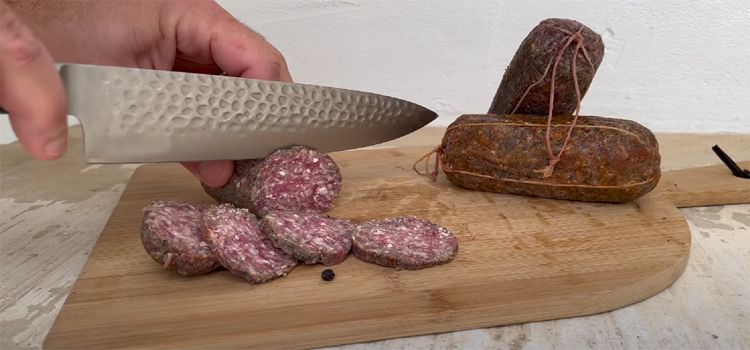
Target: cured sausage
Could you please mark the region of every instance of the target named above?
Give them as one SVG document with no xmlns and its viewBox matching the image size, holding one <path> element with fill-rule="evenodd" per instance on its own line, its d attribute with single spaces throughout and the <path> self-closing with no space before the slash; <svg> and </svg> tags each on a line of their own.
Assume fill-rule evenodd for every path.
<svg viewBox="0 0 750 350">
<path fill-rule="evenodd" d="M 574 20 L 555 18 L 550 18 L 542 21 L 534 27 L 520 45 L 505 72 L 487 114 L 500 115 L 510 114 L 557 115 L 572 114 L 586 94 L 604 57 L 605 47 L 601 36 L 584 25 Z M 554 91 L 552 111 L 550 111 L 550 91 Z"/>
<path fill-rule="evenodd" d="M 342 185 L 342 176 L 339 167 L 329 155 L 301 146 L 295 146 L 290 148 L 276 151 L 257 165 L 254 169 L 254 184 L 251 188 L 251 197 L 256 214 L 261 217 L 273 211 L 309 211 L 319 213 L 326 212 L 334 208 L 334 200 L 340 196 Z"/>
<path fill-rule="evenodd" d="M 265 283 L 286 275 L 298 265 L 298 260 L 273 245 L 260 228 L 258 219 L 247 209 L 235 207 L 228 203 L 210 206 L 203 216 L 206 227 L 206 239 L 221 265 L 232 273 L 241 277 L 254 284 Z"/>
<path fill-rule="evenodd" d="M 332 217 L 311 212 L 290 212 L 273 212 L 265 216 L 261 221 L 261 228 L 273 243 L 277 247 L 307 264 L 321 263 L 327 266 L 339 264 L 345 260 L 351 249 L 351 237 L 356 226 L 347 220 Z"/>
<path fill-rule="evenodd" d="M 441 145 L 436 151 L 443 171 L 451 182 L 466 189 L 537 197 L 594 202 L 608 202 L 619 203 L 631 201 L 646 194 L 655 188 L 661 176 L 659 146 L 655 137 L 650 130 L 634 121 L 592 116 L 579 116 L 576 125 L 571 127 L 573 116 L 558 116 L 550 124 L 547 116 L 517 115 L 462 115 L 448 127 Z M 437 174 L 437 168 L 432 174 L 433 179 Z M 553 154 L 559 152 L 556 159 Z"/>
<path fill-rule="evenodd" d="M 452 260 L 458 252 L 458 241 L 454 235 L 449 229 L 414 216 L 405 216 L 403 217 L 371 220 L 358 225 L 352 237 L 352 244 L 354 255 L 364 261 L 401 270 L 417 270 L 444 264 Z"/>
<path fill-rule="evenodd" d="M 296 146 L 276 151 L 263 160 L 248 160 L 236 162 L 234 175 L 224 187 L 215 189 L 202 184 L 204 191 L 220 203 L 229 203 L 241 208 L 245 208 L 260 218 L 273 211 L 309 211 L 319 213 L 331 210 L 334 206 L 333 202 L 340 196 L 342 181 L 341 170 L 330 156 L 307 147 Z"/>
<path fill-rule="evenodd" d="M 206 274 L 219 267 L 219 263 L 204 238 L 205 228 L 202 218 L 206 208 L 196 204 L 185 203 L 164 199 L 155 201 L 143 209 L 144 213 L 141 228 L 141 237 L 143 245 L 150 257 L 166 270 L 175 272 L 186 276 Z"/>
<path fill-rule="evenodd" d="M 237 207 L 249 209 L 252 212 L 254 212 L 252 202 L 250 195 L 251 191 L 251 187 L 253 183 L 253 168 L 262 160 L 252 159 L 235 161 L 233 176 L 230 179 L 227 184 L 219 188 L 213 188 L 201 182 L 202 189 L 213 199 L 220 203 L 229 203 Z"/>
</svg>

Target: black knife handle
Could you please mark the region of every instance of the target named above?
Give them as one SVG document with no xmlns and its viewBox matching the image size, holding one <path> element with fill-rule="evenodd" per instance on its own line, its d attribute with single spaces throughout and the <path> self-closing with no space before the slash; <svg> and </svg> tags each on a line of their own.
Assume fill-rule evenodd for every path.
<svg viewBox="0 0 750 350">
<path fill-rule="evenodd" d="M 746 179 L 750 179 L 750 170 L 740 168 L 730 157 L 730 156 L 723 151 L 718 145 L 715 145 L 711 148 L 714 152 L 730 170 L 734 176 Z"/>
</svg>

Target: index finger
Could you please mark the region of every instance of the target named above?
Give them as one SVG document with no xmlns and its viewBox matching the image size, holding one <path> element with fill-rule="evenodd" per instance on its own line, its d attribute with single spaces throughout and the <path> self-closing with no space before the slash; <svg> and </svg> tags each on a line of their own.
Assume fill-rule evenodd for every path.
<svg viewBox="0 0 750 350">
<path fill-rule="evenodd" d="M 226 23 L 227 29 L 217 25 L 211 35 L 211 52 L 213 60 L 229 76 L 289 82 L 293 81 L 284 57 L 277 49 L 253 30 L 237 21 L 231 21 Z"/>
<path fill-rule="evenodd" d="M 286 61 L 282 54 L 259 34 L 240 22 L 216 3 L 211 2 L 199 11 L 186 11 L 192 8 L 183 9 L 182 15 L 178 21 L 176 30 L 177 48 L 180 57 L 193 62 L 206 65 L 215 64 L 229 76 L 245 78 L 293 82 Z"/>
</svg>

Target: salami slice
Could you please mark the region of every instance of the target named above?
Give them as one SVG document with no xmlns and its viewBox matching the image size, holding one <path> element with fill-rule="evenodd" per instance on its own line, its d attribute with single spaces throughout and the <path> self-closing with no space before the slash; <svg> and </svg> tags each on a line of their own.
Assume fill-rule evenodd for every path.
<svg viewBox="0 0 750 350">
<path fill-rule="evenodd" d="M 458 251 L 458 242 L 453 233 L 446 228 L 414 216 L 402 217 L 368 221 L 359 225 L 352 236 L 353 251 L 356 257 L 368 262 L 401 270 L 418 270 L 444 264 L 452 260 Z"/>
<path fill-rule="evenodd" d="M 307 264 L 321 263 L 327 266 L 339 264 L 345 260 L 351 249 L 351 237 L 356 226 L 349 221 L 311 212 L 271 212 L 261 220 L 261 228 L 273 243 L 277 247 Z"/>
<path fill-rule="evenodd" d="M 258 219 L 247 209 L 235 207 L 227 202 L 209 207 L 203 216 L 206 227 L 206 239 L 221 265 L 232 273 L 241 277 L 254 284 L 265 283 L 287 275 L 292 269 L 298 265 L 298 260 L 273 245 L 260 228 Z"/>
<path fill-rule="evenodd" d="M 212 188 L 204 184 L 202 186 L 205 192 L 218 202 L 231 204 L 240 208 L 245 208 L 260 218 L 272 211 L 309 211 L 322 213 L 333 209 L 333 201 L 340 196 L 342 185 L 342 178 L 339 167 L 330 156 L 312 149 L 301 146 L 295 146 L 279 150 L 261 160 L 245 160 L 235 162 L 235 170 L 233 176 L 226 185 L 220 188 Z"/>
<path fill-rule="evenodd" d="M 338 166 L 331 157 L 323 153 L 302 146 L 296 146 L 276 151 L 254 168 L 254 183 L 252 187 L 251 196 L 256 214 L 260 217 L 264 216 L 273 211 L 307 211 L 322 213 L 332 209 L 334 200 L 340 196 L 342 185 L 342 176 Z"/>
<path fill-rule="evenodd" d="M 252 212 L 254 212 L 250 195 L 251 191 L 251 187 L 254 182 L 253 179 L 254 174 L 252 170 L 261 160 L 249 159 L 247 160 L 235 161 L 234 172 L 227 184 L 220 188 L 213 188 L 201 182 L 202 189 L 212 198 L 218 202 L 223 203 L 230 203 L 236 207 L 249 209 Z"/>
<path fill-rule="evenodd" d="M 205 274 L 219 267 L 219 263 L 204 240 L 205 227 L 202 218 L 206 208 L 199 205 L 179 202 L 172 200 L 156 200 L 144 209 L 141 231 L 142 244 L 153 260 L 162 265 L 165 270 L 173 271 L 186 276 Z"/>
</svg>

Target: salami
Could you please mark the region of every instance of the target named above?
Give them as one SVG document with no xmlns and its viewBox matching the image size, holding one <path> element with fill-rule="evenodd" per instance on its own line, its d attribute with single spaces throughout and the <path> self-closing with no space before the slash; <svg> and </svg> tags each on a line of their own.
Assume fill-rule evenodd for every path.
<svg viewBox="0 0 750 350">
<path fill-rule="evenodd" d="M 218 188 L 213 188 L 203 183 L 201 185 L 204 191 L 212 198 L 218 202 L 223 203 L 229 203 L 237 207 L 247 209 L 254 212 L 250 195 L 253 182 L 253 168 L 261 161 L 256 159 L 249 159 L 247 160 L 235 161 L 234 171 L 233 175 L 225 186 Z"/>
<path fill-rule="evenodd" d="M 265 216 L 261 221 L 261 228 L 273 243 L 277 247 L 307 264 L 321 263 L 327 266 L 339 264 L 345 260 L 351 249 L 351 236 L 355 228 L 354 224 L 346 220 L 310 212 L 288 212 L 273 212 Z"/>
<path fill-rule="evenodd" d="M 554 95 L 551 115 L 572 114 L 586 94 L 604 57 L 605 47 L 601 36 L 586 26 L 574 20 L 555 18 L 550 18 L 542 21 L 534 27 L 520 45 L 504 73 L 488 112 L 493 115 L 518 114 L 543 115 L 550 113 L 550 92 Z"/>
<path fill-rule="evenodd" d="M 204 214 L 203 218 L 206 226 L 206 239 L 221 265 L 232 273 L 241 277 L 254 284 L 265 283 L 286 275 L 298 265 L 298 260 L 273 245 L 260 228 L 258 219 L 247 209 L 235 207 L 228 203 L 212 205 Z"/>
<path fill-rule="evenodd" d="M 273 211 L 307 211 L 322 213 L 332 209 L 334 200 L 340 196 L 342 185 L 342 176 L 338 166 L 331 157 L 315 150 L 300 146 L 288 148 L 276 151 L 257 165 L 254 169 L 254 184 L 251 188 L 251 197 L 256 214 L 260 217 L 264 216 Z"/>
<path fill-rule="evenodd" d="M 202 218 L 206 208 L 199 205 L 179 202 L 172 200 L 156 200 L 144 209 L 141 231 L 141 237 L 143 245 L 151 258 L 162 266 L 165 270 L 172 271 L 186 276 L 206 274 L 219 267 L 218 261 L 211 251 L 210 247 L 204 240 L 205 227 Z"/>
<path fill-rule="evenodd" d="M 463 115 L 450 125 L 438 150 L 438 164 L 451 182 L 465 189 L 545 198 L 594 202 L 606 202 L 619 203 L 628 202 L 644 196 L 655 188 L 661 176 L 660 167 L 661 160 L 658 141 L 649 129 L 633 121 L 622 119 L 591 116 L 580 116 L 576 126 L 571 127 L 573 116 L 557 116 L 548 129 L 547 117 L 539 115 Z M 545 143 L 545 137 L 549 137 L 549 143 L 555 151 L 564 150 L 558 162 L 550 166 L 550 149 Z M 430 176 L 434 179 L 437 175 L 437 168 Z"/>
<path fill-rule="evenodd" d="M 325 154 L 302 146 L 296 146 L 276 151 L 263 160 L 245 160 L 236 162 L 234 175 L 224 187 L 212 188 L 204 184 L 201 185 L 207 194 L 220 203 L 229 203 L 237 207 L 245 208 L 260 218 L 272 211 L 310 211 L 320 213 L 332 210 L 334 200 L 340 196 L 342 185 L 342 177 L 339 168 L 332 158 Z"/>
<path fill-rule="evenodd" d="M 458 252 L 458 241 L 452 232 L 446 228 L 414 216 L 406 216 L 379 220 L 371 220 L 358 225 L 352 237 L 353 253 L 360 259 L 372 263 L 401 270 L 417 270 L 444 264 L 452 260 Z"/>
</svg>

